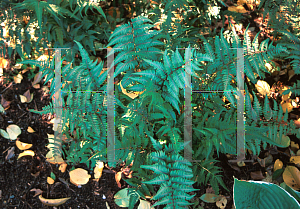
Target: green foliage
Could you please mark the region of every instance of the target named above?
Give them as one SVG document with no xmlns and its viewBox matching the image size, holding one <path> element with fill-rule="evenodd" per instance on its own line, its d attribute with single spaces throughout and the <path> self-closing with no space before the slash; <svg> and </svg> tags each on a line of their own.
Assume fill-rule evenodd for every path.
<svg viewBox="0 0 300 209">
<path fill-rule="evenodd" d="M 24 50 L 28 56 L 33 53 L 30 46 L 47 48 L 46 39 L 52 47 L 71 47 L 62 59 L 70 63 L 62 65 L 62 84 L 63 111 L 62 122 L 65 126 L 62 133 L 72 140 L 65 144 L 65 158 L 72 164 L 91 162 L 92 168 L 98 160 L 106 161 L 107 157 L 106 139 L 107 127 L 107 79 L 109 70 L 114 70 L 115 88 L 115 162 L 108 164 L 113 167 L 125 161 L 127 166 L 133 161 L 134 178 L 126 180 L 133 195 L 126 196 L 131 207 L 141 198 L 152 197 L 157 201 L 155 205 L 167 205 L 166 208 L 183 208 L 189 205 L 196 191 L 192 186 L 195 182 L 200 186 L 209 183 L 213 188 L 217 196 L 220 191 L 220 185 L 228 191 L 222 179 L 221 171 L 214 154 L 236 154 L 236 139 L 237 97 L 242 95 L 237 91 L 237 73 L 238 57 L 237 48 L 243 48 L 245 84 L 245 147 L 257 155 L 269 144 L 284 147 L 288 146 L 282 136 L 290 133 L 300 135 L 293 122 L 288 120 L 288 112 L 284 114 L 281 105 L 269 96 L 257 97 L 253 87 L 258 81 L 264 79 L 268 71 L 264 65 L 277 57 L 289 59 L 297 75 L 299 66 L 299 39 L 295 33 L 281 30 L 286 36 L 278 43 L 269 43 L 269 39 L 259 42 L 259 32 L 251 42 L 247 28 L 242 40 L 234 31 L 211 32 L 209 37 L 199 36 L 199 30 L 203 30 L 207 23 L 221 18 L 211 10 L 224 5 L 223 1 L 197 1 L 165 0 L 159 1 L 148 9 L 146 0 L 136 2 L 137 17 L 118 27 L 110 34 L 113 28 L 106 21 L 108 20 L 100 7 L 93 3 L 84 1 L 26 1 L 16 4 L 15 11 L 29 9 L 31 18 L 25 29 L 32 24 L 38 37 L 37 41 L 31 39 L 29 32 L 21 33 L 22 25 L 18 26 L 16 32 L 23 42 L 30 40 L 25 46 L 17 43 L 15 49 L 8 49 L 10 54 L 17 52 L 24 59 Z M 197 90 L 192 96 L 192 147 L 193 159 L 198 161 L 192 163 L 183 158 L 184 126 L 184 102 L 187 79 L 185 71 L 188 65 L 191 69 L 192 90 Z M 54 58 L 50 61 L 25 60 L 21 63 L 39 66 L 46 83 L 51 80 L 50 96 L 54 96 L 55 88 Z M 115 55 L 113 65 L 91 60 L 91 54 L 95 54 L 98 40 L 110 42 L 104 47 L 113 47 L 107 57 Z M 38 114 L 54 113 L 54 105 L 51 103 L 41 111 L 29 110 Z M 133 99 L 123 94 L 120 85 L 128 91 L 138 92 L 141 94 Z M 300 85 L 298 81 L 295 85 L 283 94 L 293 91 L 298 96 Z M 176 12 L 182 16 L 182 21 L 174 19 Z M 203 5 L 198 8 L 186 8 L 192 5 Z M 79 51 L 81 59 L 74 57 Z M 158 31 L 153 28 L 161 23 Z M 250 91 L 253 95 L 253 103 L 250 99 Z M 198 93 L 204 90 L 212 93 Z M 154 185 L 160 185 L 158 192 Z M 139 4 L 144 7 L 137 11 Z M 224 95 L 228 102 L 222 100 Z M 5 17 L 11 16 L 6 12 Z"/>
<path fill-rule="evenodd" d="M 275 184 L 265 182 L 255 181 L 248 181 L 238 180 L 234 177 L 234 204 L 236 209 L 249 208 L 256 208 L 260 209 L 273 208 L 283 209 L 288 208 L 300 208 L 300 205 L 294 197 L 285 190 L 279 186 Z"/>
</svg>

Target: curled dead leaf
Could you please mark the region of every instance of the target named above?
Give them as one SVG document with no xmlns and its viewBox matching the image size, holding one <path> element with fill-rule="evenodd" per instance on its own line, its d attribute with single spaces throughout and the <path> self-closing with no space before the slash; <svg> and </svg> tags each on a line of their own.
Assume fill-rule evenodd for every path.
<svg viewBox="0 0 300 209">
<path fill-rule="evenodd" d="M 19 73 L 18 75 L 14 76 L 14 81 L 16 84 L 21 83 L 21 82 L 23 78 L 23 76 Z"/>
<path fill-rule="evenodd" d="M 36 154 L 31 150 L 25 150 L 24 152 L 20 153 L 17 159 L 18 159 L 24 156 L 33 156 Z"/>
<path fill-rule="evenodd" d="M 34 197 L 41 194 L 43 191 L 39 189 L 34 189 L 36 188 L 32 189 L 29 191 L 34 192 L 35 192 L 34 196 L 32 197 Z"/>
<path fill-rule="evenodd" d="M 68 199 L 69 201 L 70 197 L 66 198 L 54 199 L 47 199 L 42 197 L 42 195 L 40 195 L 39 198 L 41 202 L 45 205 L 50 206 L 58 206 L 64 204 Z"/>
<path fill-rule="evenodd" d="M 16 142 L 16 146 L 19 148 L 17 149 L 24 150 L 28 149 L 32 147 L 32 144 L 25 143 L 18 140 Z"/>
<path fill-rule="evenodd" d="M 115 174 L 115 179 L 117 184 L 119 188 L 121 188 L 121 184 L 120 181 L 122 177 L 122 171 L 118 172 Z"/>
<path fill-rule="evenodd" d="M 76 168 L 78 169 L 75 169 L 71 171 L 70 170 L 69 176 L 70 174 L 70 182 L 77 186 L 86 184 L 87 182 L 88 184 L 89 178 L 92 176 L 87 173 L 89 172 L 81 168 Z"/>
</svg>

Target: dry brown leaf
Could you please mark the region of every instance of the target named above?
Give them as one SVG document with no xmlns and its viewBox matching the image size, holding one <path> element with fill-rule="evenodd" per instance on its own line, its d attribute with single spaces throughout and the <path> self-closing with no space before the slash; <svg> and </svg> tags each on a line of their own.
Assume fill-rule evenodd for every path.
<svg viewBox="0 0 300 209">
<path fill-rule="evenodd" d="M 274 164 L 274 172 L 277 170 L 281 169 L 283 166 L 283 162 L 281 160 L 277 159 Z"/>
<path fill-rule="evenodd" d="M 34 80 L 32 83 L 33 86 L 41 81 L 42 77 L 42 73 L 43 75 L 42 71 L 40 71 L 35 75 Z"/>
<path fill-rule="evenodd" d="M 32 144 L 25 143 L 18 140 L 16 142 L 16 146 L 19 148 L 17 149 L 24 150 L 28 149 L 32 147 Z"/>
<path fill-rule="evenodd" d="M 8 151 L 6 156 L 5 159 L 6 160 L 8 160 L 14 156 L 14 151 L 15 147 L 11 147 Z"/>
<path fill-rule="evenodd" d="M 87 182 L 88 184 L 89 178 L 92 176 L 87 173 L 89 172 L 81 168 L 76 168 L 78 169 L 75 169 L 71 171 L 70 170 L 69 176 L 70 174 L 70 182 L 77 186 L 86 184 Z"/>
<path fill-rule="evenodd" d="M 250 173 L 251 178 L 254 180 L 260 180 L 265 178 L 260 170 L 259 171 L 251 172 Z"/>
<path fill-rule="evenodd" d="M 10 103 L 10 101 L 6 101 L 2 95 L 1 98 L 1 104 L 6 111 L 10 106 L 11 101 Z"/>
<path fill-rule="evenodd" d="M 38 195 L 42 194 L 43 191 L 39 189 L 34 189 L 36 188 L 32 189 L 29 191 L 34 192 L 35 192 L 34 196 L 33 197 L 37 196 Z"/>
<path fill-rule="evenodd" d="M 221 209 L 222 209 L 226 208 L 227 202 L 227 198 L 224 196 L 222 196 L 221 199 L 216 202 L 216 206 Z"/>
<path fill-rule="evenodd" d="M 47 183 L 51 185 L 54 184 L 55 180 L 50 177 L 47 177 Z"/>
<path fill-rule="evenodd" d="M 119 188 L 121 188 L 121 184 L 120 181 L 122 177 L 122 171 L 120 171 L 115 174 L 115 179 L 117 184 Z"/>
<path fill-rule="evenodd" d="M 58 206 L 63 204 L 72 197 L 65 198 L 55 199 L 47 199 L 42 197 L 42 195 L 40 195 L 39 198 L 41 202 L 45 205 L 50 206 Z"/>
<path fill-rule="evenodd" d="M 20 153 L 17 159 L 18 159 L 24 156 L 33 156 L 36 154 L 31 150 L 25 150 L 24 152 Z"/>
<path fill-rule="evenodd" d="M 298 169 L 294 166 L 287 166 L 284 171 L 282 177 L 283 175 L 283 179 L 286 184 L 291 187 L 295 190 L 296 190 L 300 189 L 300 173 Z"/>
</svg>

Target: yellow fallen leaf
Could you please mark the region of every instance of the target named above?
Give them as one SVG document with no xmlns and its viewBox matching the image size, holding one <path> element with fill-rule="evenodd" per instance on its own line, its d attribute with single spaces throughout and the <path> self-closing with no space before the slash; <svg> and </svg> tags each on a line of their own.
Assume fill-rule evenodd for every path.
<svg viewBox="0 0 300 209">
<path fill-rule="evenodd" d="M 102 176 L 102 172 L 104 167 L 104 163 L 100 161 L 98 162 L 97 163 L 94 169 L 94 176 L 96 180 L 100 180 L 98 179 Z"/>
<path fill-rule="evenodd" d="M 42 195 L 40 195 L 39 198 L 41 202 L 45 205 L 50 206 L 58 206 L 65 203 L 66 201 L 70 199 L 70 197 L 66 198 L 54 199 L 47 199 L 42 197 Z"/>
<path fill-rule="evenodd" d="M 25 96 L 21 95 L 20 96 L 19 94 L 21 103 L 26 103 L 27 102 L 27 98 Z"/>
<path fill-rule="evenodd" d="M 258 80 L 258 81 L 255 85 L 256 88 L 258 92 L 264 96 L 266 95 L 269 96 L 270 92 L 270 86 L 266 81 Z"/>
<path fill-rule="evenodd" d="M 35 75 L 34 80 L 32 83 L 33 86 L 41 81 L 42 77 L 42 73 L 43 75 L 42 71 L 40 71 Z"/>
<path fill-rule="evenodd" d="M 290 162 L 295 164 L 300 165 L 300 156 L 293 156 L 290 158 Z"/>
<path fill-rule="evenodd" d="M 21 150 L 25 150 L 31 148 L 32 146 L 32 144 L 25 143 L 18 140 L 16 142 L 16 146 Z"/>
<path fill-rule="evenodd" d="M 29 126 L 27 129 L 28 132 L 30 133 L 34 133 L 35 131 Z"/>
<path fill-rule="evenodd" d="M 63 174 L 65 172 L 67 167 L 67 163 L 63 162 L 64 163 L 60 164 L 59 169 Z"/>
<path fill-rule="evenodd" d="M 277 170 L 281 169 L 283 166 L 283 164 L 281 160 L 277 159 L 274 164 L 274 172 Z"/>
<path fill-rule="evenodd" d="M 298 149 L 299 149 L 299 144 L 298 144 L 293 141 L 291 141 L 291 148 Z"/>
<path fill-rule="evenodd" d="M 17 159 L 18 159 L 24 156 L 33 156 L 36 154 L 31 150 L 25 150 L 24 152 L 20 153 Z"/>
<path fill-rule="evenodd" d="M 21 82 L 23 78 L 24 77 L 20 74 L 19 74 L 15 76 L 14 77 L 14 81 L 16 84 L 21 83 Z"/>
<path fill-rule="evenodd" d="M 285 102 L 283 101 L 288 101 L 292 93 L 292 92 L 287 93 L 289 94 L 284 95 L 282 94 L 284 91 L 289 89 L 289 87 L 288 86 L 284 86 L 280 89 L 279 93 L 282 97 L 282 101 Z"/>
<path fill-rule="evenodd" d="M 70 182 L 77 186 L 86 184 L 87 182 L 88 184 L 89 178 L 92 176 L 87 173 L 89 172 L 81 168 L 76 168 L 78 169 L 75 169 L 71 171 L 70 170 L 69 176 L 70 174 Z"/>
<path fill-rule="evenodd" d="M 295 190 L 296 190 L 300 189 L 300 173 L 298 169 L 296 167 L 292 166 L 287 166 L 284 171 L 282 177 L 283 175 L 283 179 L 286 184 Z"/>
<path fill-rule="evenodd" d="M 52 183 L 53 185 L 55 181 L 53 181 L 55 180 L 50 177 L 47 177 L 47 183 L 52 185 Z"/>
<path fill-rule="evenodd" d="M 281 104 L 282 110 L 283 108 L 283 112 L 284 114 L 287 110 L 289 114 L 293 109 L 293 107 L 291 103 L 289 102 L 285 102 Z"/>
</svg>

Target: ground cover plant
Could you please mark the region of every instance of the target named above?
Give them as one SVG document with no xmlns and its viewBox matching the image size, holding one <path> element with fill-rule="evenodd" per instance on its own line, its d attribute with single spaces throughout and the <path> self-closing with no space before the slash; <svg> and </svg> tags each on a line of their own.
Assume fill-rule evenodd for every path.
<svg viewBox="0 0 300 209">
<path fill-rule="evenodd" d="M 1 2 L 3 26 L 1 42 L 1 74 L 2 78 L 1 123 L 1 143 L 3 144 L 1 182 L 7 182 L 10 178 L 5 176 L 11 168 L 13 162 L 31 172 L 30 185 L 25 187 L 25 192 L 15 197 L 14 192 L 7 188 L 0 189 L 3 208 L 14 206 L 19 202 L 25 208 L 34 208 L 38 205 L 57 207 L 118 208 L 122 207 L 135 208 L 244 208 L 248 207 L 263 208 L 277 206 L 284 208 L 283 197 L 293 209 L 299 207 L 299 126 L 298 114 L 299 76 L 299 56 L 298 17 L 299 5 L 293 1 L 274 2 L 226 1 L 110 1 L 26 1 L 5 1 Z M 237 149 L 237 100 L 244 96 L 244 114 L 246 159 L 233 163 L 228 162 L 236 157 Z M 24 115 L 36 121 L 47 115 L 53 124 L 52 128 L 39 127 L 39 134 L 34 134 L 31 126 L 21 121 Z M 244 92 L 238 92 L 238 47 L 244 49 Z M 185 142 L 185 115 L 190 113 L 192 120 L 192 141 Z M 49 86 L 44 95 L 49 95 L 47 104 L 43 103 L 37 109 L 34 97 L 41 96 L 40 84 Z M 114 162 L 108 161 L 109 153 L 108 143 L 111 136 L 114 136 Z M 188 87 L 193 90 L 190 107 L 185 102 Z M 108 116 L 112 112 L 114 116 L 114 135 L 110 130 Z M 193 163 L 183 157 L 187 147 L 191 148 Z M 9 97 L 10 83 L 15 83 L 18 87 L 14 90 L 16 98 Z M 191 69 L 191 86 L 187 85 L 188 78 L 185 72 L 189 65 Z M 59 70 L 62 84 L 59 92 L 57 84 L 57 65 Z M 114 87 L 114 96 L 108 93 L 110 80 Z M 19 115 L 9 111 L 15 108 L 23 111 Z M 54 48 L 64 48 L 60 53 L 55 53 Z M 14 145 L 19 155 L 14 158 Z M 113 182 L 114 186 L 107 185 L 107 181 Z M 60 108 L 54 108 L 59 101 Z"/>
</svg>

